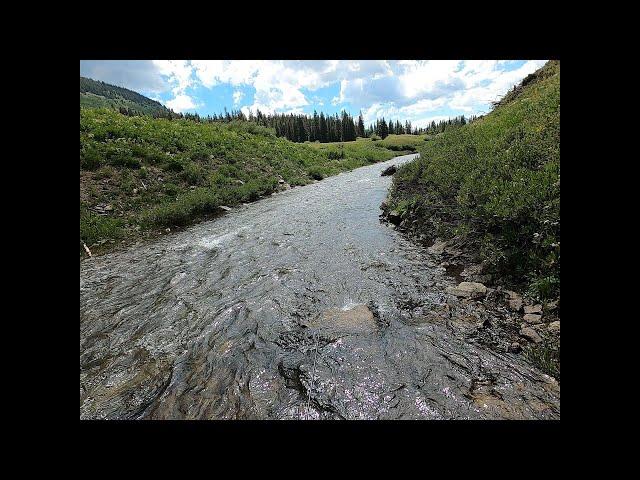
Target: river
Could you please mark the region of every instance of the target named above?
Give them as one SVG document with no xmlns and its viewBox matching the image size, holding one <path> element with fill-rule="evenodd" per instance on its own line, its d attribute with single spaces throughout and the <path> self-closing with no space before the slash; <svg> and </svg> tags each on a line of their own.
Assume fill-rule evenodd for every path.
<svg viewBox="0 0 640 480">
<path fill-rule="evenodd" d="M 80 264 L 80 418 L 87 419 L 555 419 L 560 417 L 559 383 L 535 369 L 520 355 L 502 352 L 483 343 L 477 327 L 452 312 L 448 304 L 456 301 L 444 289 L 455 283 L 428 253 L 379 220 L 380 207 L 392 180 L 379 174 L 386 166 L 408 161 L 414 156 L 408 155 L 332 177 L 310 185 L 289 190 L 232 210 L 223 216 L 124 250 L 86 260 Z"/>
</svg>

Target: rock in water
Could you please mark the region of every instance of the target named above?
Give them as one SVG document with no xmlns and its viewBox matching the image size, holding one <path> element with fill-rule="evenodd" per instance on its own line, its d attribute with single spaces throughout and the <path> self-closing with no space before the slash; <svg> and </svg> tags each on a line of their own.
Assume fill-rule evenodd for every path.
<svg viewBox="0 0 640 480">
<path fill-rule="evenodd" d="M 456 287 L 447 287 L 446 291 L 450 294 L 460 297 L 471 298 L 480 298 L 486 295 L 487 287 L 481 283 L 475 282 L 462 282 Z"/>
<path fill-rule="evenodd" d="M 338 338 L 339 334 L 368 334 L 376 331 L 376 322 L 372 311 L 365 305 L 358 305 L 348 309 L 334 308 L 326 310 L 313 320 L 307 323 L 306 326 L 320 330 L 325 335 L 330 337 L 334 336 Z"/>
<path fill-rule="evenodd" d="M 382 171 L 381 176 L 387 176 L 392 175 L 397 172 L 397 168 L 395 165 L 391 165 L 384 170 Z"/>
</svg>

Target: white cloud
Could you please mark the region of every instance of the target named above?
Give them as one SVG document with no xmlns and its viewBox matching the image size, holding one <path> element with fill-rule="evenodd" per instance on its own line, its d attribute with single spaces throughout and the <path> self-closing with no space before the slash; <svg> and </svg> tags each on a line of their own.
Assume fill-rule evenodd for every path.
<svg viewBox="0 0 640 480">
<path fill-rule="evenodd" d="M 184 60 L 156 60 L 152 62 L 157 67 L 160 74 L 167 76 L 169 81 L 173 86 L 172 91 L 174 95 L 184 94 L 185 90 L 194 84 L 192 76 L 193 68 L 189 62 Z"/>
<path fill-rule="evenodd" d="M 173 99 L 166 102 L 166 106 L 176 112 L 183 112 L 188 110 L 192 110 L 197 108 L 202 105 L 194 103 L 193 99 L 189 96 L 185 94 L 178 94 Z"/>
<path fill-rule="evenodd" d="M 235 90 L 233 94 L 233 99 L 234 105 L 238 105 L 242 98 L 243 98 L 244 94 L 242 91 L 238 90 Z"/>
</svg>

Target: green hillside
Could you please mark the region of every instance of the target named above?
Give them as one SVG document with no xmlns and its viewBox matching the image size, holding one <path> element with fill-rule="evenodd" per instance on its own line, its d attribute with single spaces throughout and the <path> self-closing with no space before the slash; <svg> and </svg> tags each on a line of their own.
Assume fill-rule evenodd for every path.
<svg viewBox="0 0 640 480">
<path fill-rule="evenodd" d="M 157 101 L 148 98 L 136 92 L 120 87 L 83 77 L 80 77 L 80 106 L 88 108 L 106 108 L 118 110 L 122 107 L 127 109 L 133 113 L 151 115 L 155 114 L 170 115 L 171 111 Z"/>
<path fill-rule="evenodd" d="M 421 158 L 401 168 L 395 176 L 387 211 L 394 209 L 400 214 L 406 229 L 433 239 L 454 239 L 468 251 L 475 253 L 487 272 L 515 287 L 527 288 L 530 294 L 542 299 L 557 298 L 560 287 L 560 61 L 550 61 L 506 95 L 489 114 L 473 123 L 447 131 L 418 146 Z"/>
</svg>

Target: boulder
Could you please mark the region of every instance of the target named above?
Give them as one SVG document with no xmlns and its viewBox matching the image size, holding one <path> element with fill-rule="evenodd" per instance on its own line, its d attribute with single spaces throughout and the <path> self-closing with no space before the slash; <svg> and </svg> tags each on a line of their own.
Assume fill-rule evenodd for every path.
<svg viewBox="0 0 640 480">
<path fill-rule="evenodd" d="M 527 314 L 542 314 L 542 305 L 538 304 L 536 305 L 528 305 L 524 307 L 524 313 Z"/>
<path fill-rule="evenodd" d="M 447 287 L 446 292 L 450 294 L 454 295 L 458 297 L 473 298 L 480 298 L 486 295 L 487 291 L 487 287 L 481 283 L 475 282 L 462 282 L 456 287 Z"/>
<path fill-rule="evenodd" d="M 521 310 L 523 305 L 523 300 L 521 296 L 515 292 L 507 290 L 505 291 L 508 295 L 508 305 L 510 309 L 517 312 Z"/>
<path fill-rule="evenodd" d="M 387 176 L 392 175 L 397 172 L 397 168 L 395 165 L 391 165 L 384 170 L 382 171 L 381 176 Z"/>
<path fill-rule="evenodd" d="M 389 222 L 390 222 L 395 225 L 399 225 L 400 224 L 402 220 L 401 213 L 397 210 L 393 210 L 387 215 Z"/>
<path fill-rule="evenodd" d="M 529 324 L 538 324 L 542 322 L 542 315 L 536 314 L 525 314 L 524 317 L 524 321 Z"/>
<path fill-rule="evenodd" d="M 427 251 L 432 254 L 434 254 L 438 255 L 443 253 L 445 248 L 447 244 L 448 243 L 444 241 L 440 241 L 436 240 L 436 241 L 432 246 L 428 247 Z"/>
<path fill-rule="evenodd" d="M 538 343 L 542 341 L 542 339 L 540 335 L 533 329 L 529 327 L 525 327 L 520 330 L 519 335 L 534 343 Z"/>
</svg>

